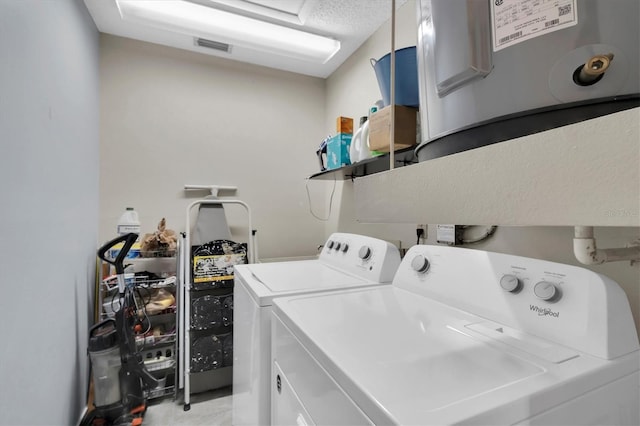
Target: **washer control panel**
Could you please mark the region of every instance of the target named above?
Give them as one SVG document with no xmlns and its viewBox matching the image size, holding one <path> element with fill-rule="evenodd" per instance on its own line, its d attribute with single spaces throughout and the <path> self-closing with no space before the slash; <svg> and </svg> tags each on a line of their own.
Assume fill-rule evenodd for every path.
<svg viewBox="0 0 640 426">
<path fill-rule="evenodd" d="M 395 286 L 477 316 L 483 319 L 607 359 L 638 349 L 638 339 L 626 294 L 617 283 L 606 277 L 585 268 L 537 259 L 456 247 L 417 245 L 408 251 L 393 280 Z"/>
<path fill-rule="evenodd" d="M 330 266 L 352 273 L 375 282 L 391 282 L 400 263 L 400 254 L 396 246 L 386 241 L 362 235 L 343 233 L 334 233 L 327 240 L 320 255 L 319 260 Z"/>
<path fill-rule="evenodd" d="M 533 293 L 539 300 L 547 302 L 557 302 L 561 296 L 561 292 L 559 288 L 563 281 L 556 282 L 544 280 L 537 281 L 532 284 L 530 279 L 523 277 L 510 273 L 502 275 L 499 282 L 500 287 L 507 292 L 517 294 L 523 290 L 532 291 Z M 526 280 L 526 286 L 524 283 Z"/>
<path fill-rule="evenodd" d="M 512 270 L 499 275 L 497 281 L 502 290 L 515 296 L 521 293 L 525 296 L 534 296 L 537 300 L 552 303 L 559 301 L 562 295 L 561 287 L 565 284 L 564 278 L 567 274 L 560 272 L 553 272 L 550 268 L 542 274 L 533 278 L 524 272 L 530 270 L 532 266 L 511 266 Z M 410 262 L 405 262 L 412 271 L 414 271 L 418 280 L 424 280 L 431 267 L 431 263 L 428 255 L 416 253 L 411 256 Z M 369 254 L 369 249 L 363 245 L 359 253 L 360 258 L 365 259 Z M 535 263 L 535 259 L 528 259 L 530 263 Z M 458 267 L 463 268 L 466 266 L 462 264 Z M 436 255 L 434 258 L 440 257 Z"/>
</svg>

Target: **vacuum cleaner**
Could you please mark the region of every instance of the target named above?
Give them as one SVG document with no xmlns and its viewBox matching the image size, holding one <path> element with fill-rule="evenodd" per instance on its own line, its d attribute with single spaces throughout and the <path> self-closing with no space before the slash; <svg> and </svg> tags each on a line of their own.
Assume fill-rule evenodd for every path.
<svg viewBox="0 0 640 426">
<path fill-rule="evenodd" d="M 149 373 L 145 366 L 141 355 L 136 349 L 134 328 L 138 320 L 133 285 L 126 282 L 124 260 L 131 247 L 138 238 L 138 234 L 130 233 L 118 237 L 108 242 L 98 250 L 98 257 L 116 268 L 119 297 L 118 308 L 113 317 L 104 320 L 93 326 L 89 332 L 88 350 L 91 362 L 94 391 L 94 409 L 86 414 L 80 425 L 102 426 L 107 425 L 141 425 L 147 406 L 147 391 L 158 386 L 158 380 Z M 123 246 L 114 260 L 107 259 L 106 254 L 112 247 L 123 242 Z"/>
</svg>

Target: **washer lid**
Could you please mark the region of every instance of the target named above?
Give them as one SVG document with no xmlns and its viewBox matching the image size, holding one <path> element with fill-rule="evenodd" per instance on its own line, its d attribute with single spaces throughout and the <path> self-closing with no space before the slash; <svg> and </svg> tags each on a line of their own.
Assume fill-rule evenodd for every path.
<svg viewBox="0 0 640 426">
<path fill-rule="evenodd" d="M 494 343 L 469 329 L 466 325 L 484 322 L 481 318 L 392 286 L 383 286 L 337 293 L 319 294 L 274 300 L 274 312 L 296 336 L 312 355 L 374 423 L 417 424 L 452 424 L 469 421 L 492 410 L 503 409 L 508 403 L 518 399 L 525 400 L 533 393 L 558 385 L 563 379 L 562 374 L 548 372 L 555 364 L 508 348 L 499 342 Z M 523 404 L 514 416 L 514 422 L 526 418 L 521 411 L 530 409 Z M 577 356 L 561 365 L 571 364 L 571 373 L 576 374 L 575 360 L 588 361 Z M 501 412 L 502 423 L 508 421 Z"/>
<path fill-rule="evenodd" d="M 260 306 L 270 306 L 274 297 L 286 296 L 319 291 L 324 291 L 377 284 L 364 279 L 330 267 L 317 260 L 294 261 L 243 265 L 236 267 L 236 273 L 247 288 L 249 292 Z"/>
</svg>

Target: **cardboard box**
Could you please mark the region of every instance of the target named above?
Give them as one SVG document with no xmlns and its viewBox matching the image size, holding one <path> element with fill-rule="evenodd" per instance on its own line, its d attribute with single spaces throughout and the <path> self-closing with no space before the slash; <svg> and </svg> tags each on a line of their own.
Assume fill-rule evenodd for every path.
<svg viewBox="0 0 640 426">
<path fill-rule="evenodd" d="M 349 154 L 350 146 L 352 138 L 352 134 L 340 133 L 331 138 L 327 144 L 327 168 L 328 170 L 339 168 L 343 166 L 351 164 Z"/>
<path fill-rule="evenodd" d="M 141 243 L 134 243 L 131 247 L 126 256 L 125 259 L 132 259 L 141 257 Z M 118 243 L 111 247 L 109 251 L 105 254 L 107 258 L 115 260 L 118 255 L 120 251 L 124 246 L 124 243 Z"/>
<path fill-rule="evenodd" d="M 336 132 L 338 133 L 353 134 L 353 118 L 341 116 L 337 118 L 336 127 Z"/>
<path fill-rule="evenodd" d="M 395 105 L 395 131 L 394 144 L 395 150 L 407 148 L 416 144 L 416 130 L 417 108 Z M 391 106 L 388 106 L 371 115 L 369 126 L 369 147 L 371 151 L 389 152 L 390 148 Z"/>
</svg>

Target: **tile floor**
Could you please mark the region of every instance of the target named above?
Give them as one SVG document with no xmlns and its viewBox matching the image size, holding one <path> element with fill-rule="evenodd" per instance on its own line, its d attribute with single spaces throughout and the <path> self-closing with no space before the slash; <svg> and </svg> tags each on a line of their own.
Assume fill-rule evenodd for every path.
<svg viewBox="0 0 640 426">
<path fill-rule="evenodd" d="M 232 395 L 231 386 L 211 391 L 191 395 L 190 402 L 190 411 L 184 411 L 183 408 L 182 400 L 176 401 L 168 399 L 155 403 L 150 404 L 145 415 L 143 425 L 146 426 L 171 426 L 175 425 L 194 426 L 205 425 L 212 426 L 216 425 L 225 426 L 231 425 L 232 407 Z"/>
</svg>

